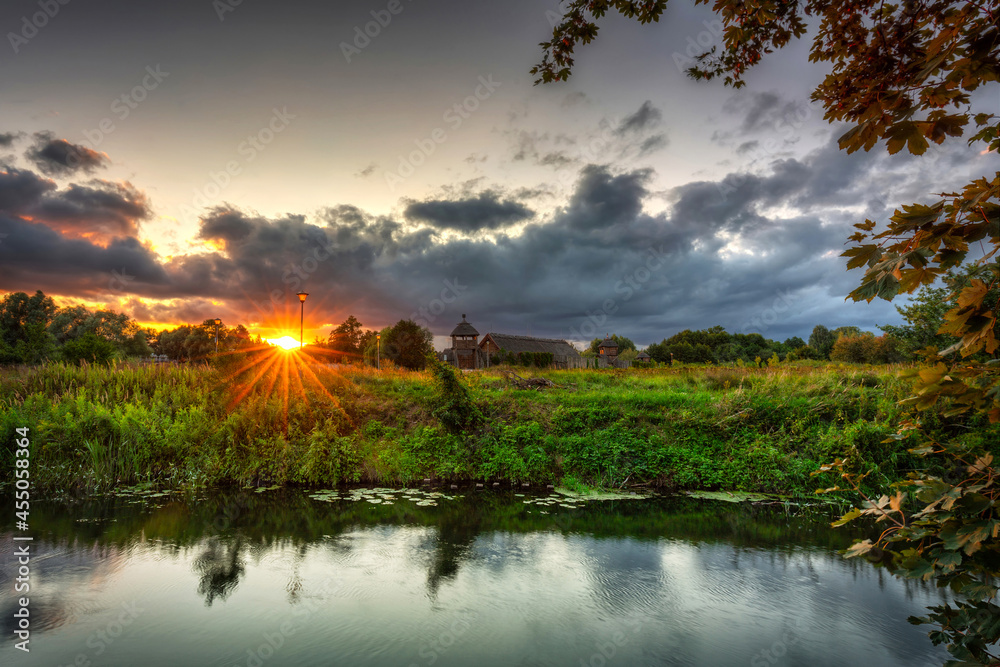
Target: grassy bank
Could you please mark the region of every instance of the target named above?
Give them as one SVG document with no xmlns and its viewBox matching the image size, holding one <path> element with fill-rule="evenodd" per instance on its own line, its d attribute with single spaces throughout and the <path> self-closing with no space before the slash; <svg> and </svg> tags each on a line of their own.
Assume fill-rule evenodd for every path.
<svg viewBox="0 0 1000 667">
<path fill-rule="evenodd" d="M 12 478 L 15 428 L 30 427 L 32 481 L 44 490 L 95 490 L 146 481 L 166 486 L 235 484 L 265 486 L 299 483 L 328 486 L 341 483 L 406 484 L 429 478 L 451 482 L 504 481 L 613 487 L 642 485 L 667 489 L 716 489 L 808 495 L 827 481 L 809 477 L 820 463 L 849 455 L 856 466 L 875 471 L 868 479 L 873 489 L 903 476 L 919 463 L 898 444 L 883 443 L 900 419 L 899 400 L 906 393 L 893 368 L 817 366 L 537 372 L 558 386 L 540 390 L 515 389 L 497 371 L 465 374 L 461 378 L 482 418 L 463 433 L 446 428 L 441 418 L 445 402 L 431 373 L 330 368 L 297 362 L 297 354 L 276 353 L 227 359 L 213 367 L 81 367 L 54 365 L 3 371 L 0 381 L 0 440 L 3 444 L 3 480 Z M 998 433 L 981 423 L 953 426 L 961 437 L 996 442 Z"/>
</svg>

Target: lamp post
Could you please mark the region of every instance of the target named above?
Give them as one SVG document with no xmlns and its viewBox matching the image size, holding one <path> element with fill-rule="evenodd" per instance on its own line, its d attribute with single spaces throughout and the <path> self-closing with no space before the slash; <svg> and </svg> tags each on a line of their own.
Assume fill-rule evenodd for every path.
<svg viewBox="0 0 1000 667">
<path fill-rule="evenodd" d="M 380 334 L 377 334 L 377 370 L 380 370 L 380 338 L 381 338 Z"/>
<path fill-rule="evenodd" d="M 303 338 L 304 314 L 304 303 L 309 293 L 301 292 L 297 294 L 300 301 L 300 350 L 303 346 L 304 341 Z"/>
<path fill-rule="evenodd" d="M 215 351 L 218 355 L 219 343 L 219 327 L 221 324 L 221 319 L 217 318 L 214 320 L 215 328 Z"/>
</svg>

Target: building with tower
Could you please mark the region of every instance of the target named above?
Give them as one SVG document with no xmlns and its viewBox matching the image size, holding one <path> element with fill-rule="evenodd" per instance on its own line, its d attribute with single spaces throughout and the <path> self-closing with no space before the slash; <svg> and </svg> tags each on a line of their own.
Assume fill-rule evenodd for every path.
<svg viewBox="0 0 1000 667">
<path fill-rule="evenodd" d="M 441 354 L 441 359 L 461 369 L 477 369 L 489 367 L 493 358 L 503 353 L 515 356 L 540 353 L 552 355 L 552 368 L 582 368 L 586 366 L 586 361 L 575 347 L 566 341 L 557 339 L 548 339 L 491 332 L 486 334 L 479 340 L 479 333 L 466 318 L 466 314 L 462 314 L 462 320 L 451 333 L 452 345 Z"/>
</svg>

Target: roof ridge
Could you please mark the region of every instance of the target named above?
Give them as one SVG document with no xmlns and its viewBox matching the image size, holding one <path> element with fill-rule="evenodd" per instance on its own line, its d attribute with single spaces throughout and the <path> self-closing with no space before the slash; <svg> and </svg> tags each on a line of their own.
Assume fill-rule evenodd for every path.
<svg viewBox="0 0 1000 667">
<path fill-rule="evenodd" d="M 564 339 L 556 339 L 527 336 L 512 334 L 508 334 L 496 332 L 489 332 L 485 335 L 498 336 L 502 336 L 510 338 L 515 338 L 525 340 L 533 340 L 569 343 Z"/>
</svg>

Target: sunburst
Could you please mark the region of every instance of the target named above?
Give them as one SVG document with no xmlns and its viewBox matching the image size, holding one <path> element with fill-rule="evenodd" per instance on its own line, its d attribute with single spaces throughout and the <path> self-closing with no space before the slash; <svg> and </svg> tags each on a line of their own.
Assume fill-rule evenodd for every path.
<svg viewBox="0 0 1000 667">
<path fill-rule="evenodd" d="M 300 342 L 290 336 L 287 335 L 280 338 L 272 339 L 264 339 L 269 343 L 282 348 L 285 350 L 292 350 L 300 347 Z"/>
</svg>

